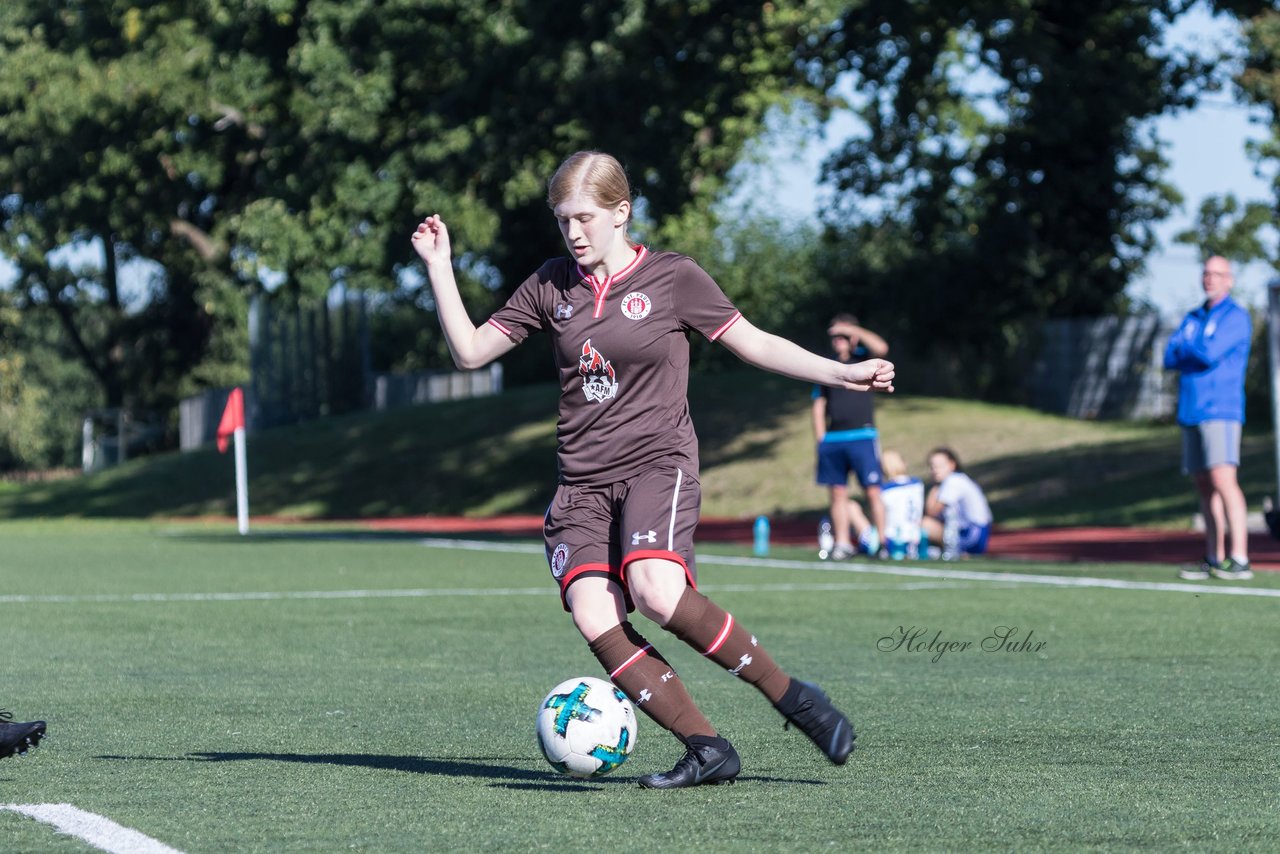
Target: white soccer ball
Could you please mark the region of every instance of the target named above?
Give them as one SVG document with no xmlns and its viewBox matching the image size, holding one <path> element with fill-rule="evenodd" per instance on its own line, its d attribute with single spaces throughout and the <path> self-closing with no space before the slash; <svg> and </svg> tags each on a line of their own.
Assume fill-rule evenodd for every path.
<svg viewBox="0 0 1280 854">
<path fill-rule="evenodd" d="M 594 677 L 581 677 L 564 681 L 551 690 L 538 708 L 536 730 L 539 745 L 548 762 L 559 771 L 570 776 L 584 778 L 603 775 L 619 767 L 634 750 L 638 729 L 634 708 L 625 695 L 611 683 Z"/>
</svg>

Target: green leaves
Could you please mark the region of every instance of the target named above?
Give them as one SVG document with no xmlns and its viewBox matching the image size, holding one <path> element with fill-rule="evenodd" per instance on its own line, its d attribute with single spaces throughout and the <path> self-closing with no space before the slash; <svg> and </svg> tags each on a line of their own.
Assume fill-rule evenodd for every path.
<svg viewBox="0 0 1280 854">
<path fill-rule="evenodd" d="M 1210 196 L 1201 203 L 1195 227 L 1177 234 L 1175 241 L 1196 247 L 1202 261 L 1214 255 L 1219 255 L 1234 261 L 1246 263 L 1256 260 L 1266 260 L 1269 256 L 1266 245 L 1261 238 L 1263 230 L 1274 225 L 1274 215 L 1271 206 L 1260 202 L 1241 202 L 1231 193 L 1219 196 Z"/>
<path fill-rule="evenodd" d="M 956 364 L 979 363 L 988 373 L 973 389 L 998 396 L 1013 393 L 1025 328 L 1044 317 L 1097 315 L 1117 309 L 1123 290 L 1155 245 L 1153 227 L 1181 198 L 1163 177 L 1165 160 L 1145 122 L 1189 103 L 1211 79 L 1215 57 L 1200 57 L 1165 46 L 1161 40 L 1168 24 L 1187 11 L 1185 3 L 1148 0 L 1014 3 L 980 0 L 954 5 L 868 1 L 850 5 L 842 20 L 839 61 L 858 73 L 859 113 L 867 129 L 833 157 L 827 171 L 841 193 L 839 210 L 850 219 L 830 226 L 864 245 L 889 241 L 898 246 L 856 258 L 849 284 L 869 281 L 878 289 L 897 329 L 923 353 L 951 352 Z"/>
<path fill-rule="evenodd" d="M 487 302 L 494 286 L 511 288 L 560 246 L 543 201 L 546 179 L 565 155 L 585 146 L 614 151 L 630 166 L 654 218 L 710 206 L 742 148 L 759 130 L 767 109 L 798 94 L 819 99 L 822 75 L 796 65 L 793 47 L 835 16 L 831 2 L 791 2 L 752 7 L 722 0 L 687 3 L 651 0 L 564 5 L 510 0 L 280 0 L 51 4 L 38 0 L 12 0 L 0 6 L 0 135 L 6 143 L 0 151 L 0 252 L 19 265 L 19 306 L 57 323 L 65 349 L 99 382 L 104 403 L 166 410 L 181 392 L 234 375 L 244 296 L 271 286 L 278 300 L 321 300 L 334 284 L 384 292 L 415 285 L 409 235 L 422 216 L 438 211 L 449 221 L 465 287 Z M 56 251 L 71 244 L 97 247 L 68 271 Z"/>
</svg>

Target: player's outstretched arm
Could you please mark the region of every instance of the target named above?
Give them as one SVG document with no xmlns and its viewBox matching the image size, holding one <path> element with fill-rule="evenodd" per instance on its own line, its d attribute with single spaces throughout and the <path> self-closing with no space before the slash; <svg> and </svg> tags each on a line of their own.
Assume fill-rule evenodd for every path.
<svg viewBox="0 0 1280 854">
<path fill-rule="evenodd" d="M 744 318 L 740 318 L 718 339 L 732 352 L 748 364 L 789 377 L 823 385 L 842 387 L 854 390 L 892 392 L 895 372 L 892 363 L 880 358 L 846 364 L 814 354 L 788 340 L 756 328 Z"/>
<path fill-rule="evenodd" d="M 443 332 L 455 363 L 461 369 L 468 370 L 482 367 L 512 349 L 516 344 L 491 325 L 485 324 L 478 328 L 471 322 L 459 293 L 451 262 L 451 249 L 447 227 L 439 215 L 431 215 L 419 224 L 411 238 L 414 249 L 426 266 Z"/>
</svg>

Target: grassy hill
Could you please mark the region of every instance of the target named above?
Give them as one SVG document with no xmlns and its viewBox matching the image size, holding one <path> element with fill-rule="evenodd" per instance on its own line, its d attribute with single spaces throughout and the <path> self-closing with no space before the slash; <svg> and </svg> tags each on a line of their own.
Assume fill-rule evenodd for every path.
<svg viewBox="0 0 1280 854">
<path fill-rule="evenodd" d="M 328 419 L 251 435 L 248 449 L 251 513 L 320 519 L 429 514 L 543 513 L 555 479 L 554 387 L 518 387 L 498 397 Z M 900 450 L 916 475 L 924 475 L 923 457 L 933 445 L 950 444 L 990 495 L 999 523 L 1009 525 L 1141 524 L 1186 527 L 1196 507 L 1188 481 L 1179 474 L 1180 439 L 1176 425 L 1083 422 L 1015 408 L 957 400 L 893 395 L 880 399 L 878 413 L 883 447 Z M 693 414 L 701 439 L 705 515 L 817 515 L 824 503 L 824 492 L 814 485 L 808 386 L 759 372 L 696 377 L 691 388 Z M 197 516 L 235 513 L 232 458 L 210 449 L 136 459 L 120 467 L 81 478 L 0 487 L 0 518 Z M 1253 510 L 1276 485 L 1270 432 L 1246 435 L 1242 478 Z"/>
</svg>

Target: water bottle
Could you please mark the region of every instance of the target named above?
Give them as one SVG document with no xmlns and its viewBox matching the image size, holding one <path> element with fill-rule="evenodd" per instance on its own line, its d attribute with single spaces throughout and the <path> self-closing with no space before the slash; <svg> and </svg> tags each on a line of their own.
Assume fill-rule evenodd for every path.
<svg viewBox="0 0 1280 854">
<path fill-rule="evenodd" d="M 829 558 L 834 549 L 835 542 L 834 537 L 833 527 L 829 518 L 823 518 L 819 526 L 818 532 L 819 558 L 824 560 Z"/>
<path fill-rule="evenodd" d="M 893 560 L 902 560 L 906 558 L 908 553 L 908 545 L 905 536 L 905 532 L 900 529 L 896 528 L 891 531 L 886 539 L 886 547 L 888 557 Z"/>
<path fill-rule="evenodd" d="M 944 523 L 942 552 L 941 556 L 943 560 L 955 560 L 959 558 L 959 526 L 955 511 L 949 508 L 944 513 Z"/>
<path fill-rule="evenodd" d="M 760 515 L 756 519 L 753 526 L 753 553 L 757 556 L 766 556 L 769 551 L 770 525 L 768 518 L 764 515 Z"/>
</svg>

